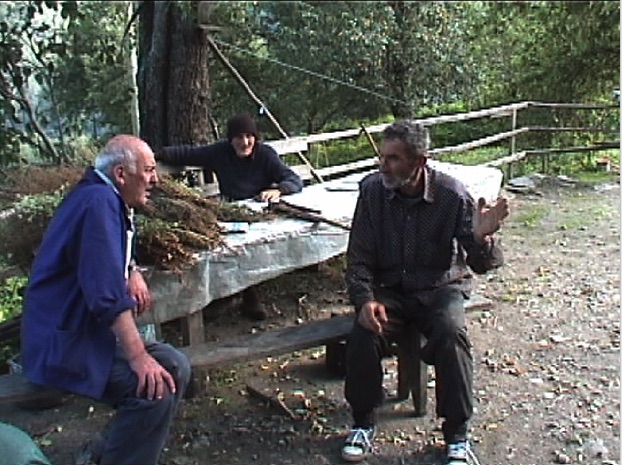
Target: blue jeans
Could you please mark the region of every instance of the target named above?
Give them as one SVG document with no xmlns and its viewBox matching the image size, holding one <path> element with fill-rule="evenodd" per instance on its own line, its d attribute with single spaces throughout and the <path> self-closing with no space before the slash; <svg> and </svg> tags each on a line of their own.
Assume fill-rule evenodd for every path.
<svg viewBox="0 0 622 465">
<path fill-rule="evenodd" d="M 118 344 L 110 377 L 101 401 L 116 409 L 116 414 L 107 427 L 106 442 L 100 465 L 156 465 L 167 439 L 170 427 L 179 402 L 183 397 L 191 377 L 191 367 L 187 358 L 184 354 L 168 344 L 157 342 L 146 344 L 147 352 L 159 362 L 174 378 L 176 386 L 176 393 L 166 395 L 160 400 L 150 400 L 136 397 L 138 379 L 125 358 L 121 347 Z"/>
</svg>

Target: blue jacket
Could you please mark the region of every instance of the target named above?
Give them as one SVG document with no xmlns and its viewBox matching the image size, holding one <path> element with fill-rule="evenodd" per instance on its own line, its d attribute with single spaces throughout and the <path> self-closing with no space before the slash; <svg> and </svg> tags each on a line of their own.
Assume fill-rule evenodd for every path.
<svg viewBox="0 0 622 465">
<path fill-rule="evenodd" d="M 221 194 L 231 200 L 241 200 L 253 198 L 263 191 L 275 185 L 284 194 L 288 194 L 300 192 L 304 186 L 300 177 L 289 167 L 284 163 L 274 149 L 270 146 L 256 141 L 252 156 L 244 158 L 237 156 L 233 146 L 227 139 L 212 144 L 200 146 L 190 146 L 186 145 L 166 147 L 157 155 L 157 159 L 165 163 L 177 166 L 184 165 L 201 167 L 216 173 Z"/>
<path fill-rule="evenodd" d="M 128 229 L 131 225 L 125 204 L 118 193 L 100 178 L 93 168 L 88 168 L 81 180 L 60 204 L 47 229 L 33 263 L 26 292 L 21 327 L 21 356 L 24 374 L 30 381 L 96 398 L 102 396 L 112 367 L 116 338 L 111 326 L 116 317 L 125 310 L 135 308 L 137 302 L 129 296 L 125 276 L 125 258 Z"/>
</svg>

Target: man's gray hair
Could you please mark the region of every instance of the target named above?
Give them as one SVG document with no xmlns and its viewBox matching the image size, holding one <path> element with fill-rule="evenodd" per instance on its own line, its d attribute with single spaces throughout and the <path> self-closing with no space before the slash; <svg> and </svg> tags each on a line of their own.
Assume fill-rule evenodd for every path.
<svg viewBox="0 0 622 465">
<path fill-rule="evenodd" d="M 397 139 L 403 142 L 409 154 L 413 156 L 422 156 L 427 155 L 431 143 L 428 129 L 422 123 L 411 120 L 400 120 L 391 124 L 384 129 L 383 134 L 385 139 Z"/>
<path fill-rule="evenodd" d="M 106 147 L 96 156 L 94 164 L 95 168 L 102 172 L 110 179 L 114 179 L 113 172 L 112 173 L 114 167 L 120 164 L 124 166 L 130 173 L 136 173 L 137 169 L 137 155 L 134 151 L 127 148 L 114 148 Z"/>
</svg>

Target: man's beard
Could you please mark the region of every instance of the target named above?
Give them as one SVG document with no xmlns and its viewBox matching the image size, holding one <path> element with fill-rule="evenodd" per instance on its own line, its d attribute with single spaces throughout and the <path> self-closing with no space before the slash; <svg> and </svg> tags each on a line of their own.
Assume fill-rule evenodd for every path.
<svg viewBox="0 0 622 465">
<path fill-rule="evenodd" d="M 390 178 L 385 174 L 381 172 L 381 177 L 383 185 L 386 189 L 392 190 L 396 190 L 400 189 L 408 184 L 420 174 L 421 167 L 415 167 L 409 176 L 405 177 L 396 177 Z"/>
</svg>

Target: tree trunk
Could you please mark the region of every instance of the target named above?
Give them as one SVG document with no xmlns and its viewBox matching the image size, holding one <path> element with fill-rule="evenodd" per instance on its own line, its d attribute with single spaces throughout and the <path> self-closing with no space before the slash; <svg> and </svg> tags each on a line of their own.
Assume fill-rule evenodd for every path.
<svg viewBox="0 0 622 465">
<path fill-rule="evenodd" d="M 386 80 L 391 93 L 396 100 L 390 105 L 393 116 L 397 119 L 413 117 L 418 103 L 414 101 L 414 96 L 411 91 L 411 74 L 417 72 L 411 63 L 409 49 L 414 45 L 408 42 L 408 29 L 413 27 L 411 17 L 416 15 L 417 4 L 408 6 L 406 1 L 388 1 L 389 6 L 393 9 L 394 18 L 393 31 L 394 38 L 386 50 Z"/>
<path fill-rule="evenodd" d="M 210 91 L 208 75 L 208 45 L 206 39 L 206 32 L 197 26 L 196 19 L 197 2 L 189 2 L 182 5 L 177 2 L 143 2 L 140 14 L 139 49 L 139 73 L 138 77 L 140 116 L 141 123 L 140 136 L 156 150 L 167 145 L 208 143 L 213 130 L 209 116 L 209 99 Z"/>
</svg>

